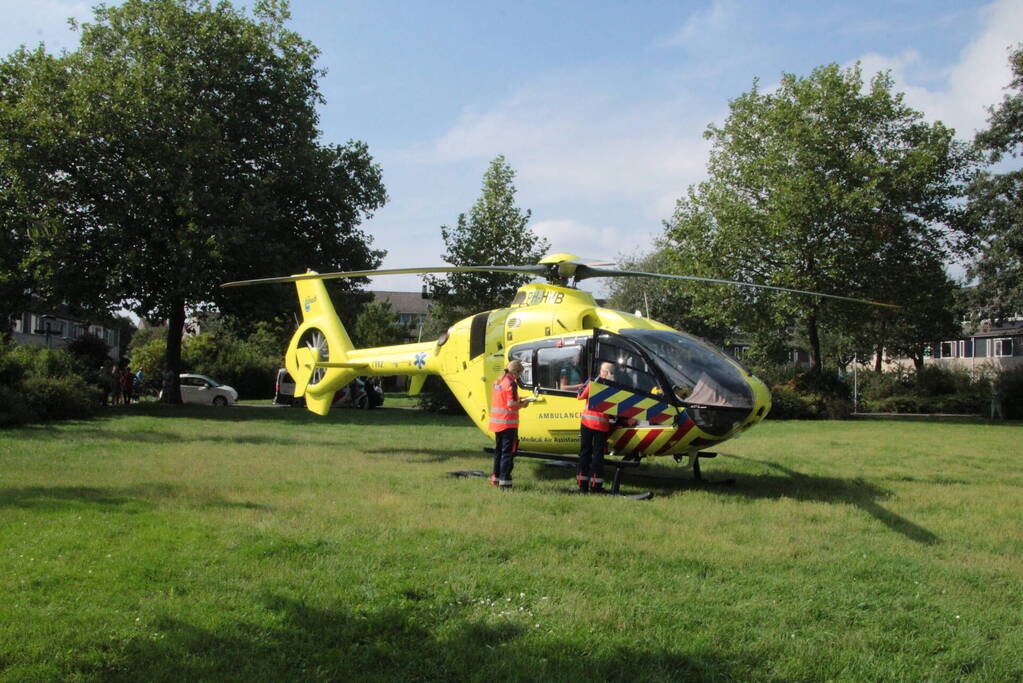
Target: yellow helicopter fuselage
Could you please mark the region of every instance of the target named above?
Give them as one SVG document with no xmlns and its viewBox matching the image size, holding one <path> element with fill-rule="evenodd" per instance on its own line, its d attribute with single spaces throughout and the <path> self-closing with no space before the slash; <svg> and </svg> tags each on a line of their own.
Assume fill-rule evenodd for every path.
<svg viewBox="0 0 1023 683">
<path fill-rule="evenodd" d="M 703 341 L 646 318 L 599 307 L 590 293 L 546 282 L 522 286 L 509 307 L 480 313 L 455 323 L 437 341 L 355 350 L 337 317 L 321 280 L 296 281 L 305 318 L 290 343 L 285 362 L 296 382 L 296 396 L 304 395 L 310 411 L 326 414 L 335 391 L 358 376 L 412 376 L 412 393 L 418 393 L 427 375 L 439 375 L 480 430 L 493 437 L 488 429 L 492 387 L 512 357 L 521 360 L 526 368 L 520 384 L 520 395 L 536 399 L 520 411 L 519 448 L 540 453 L 565 454 L 578 451 L 580 414 L 584 404 L 576 395 L 588 378 L 596 377 L 600 363 L 614 364 L 616 381 L 590 384 L 590 405 L 618 418 L 607 442 L 612 453 L 634 457 L 687 454 L 736 436 L 765 417 L 770 408 L 770 390 L 737 361 Z"/>
</svg>

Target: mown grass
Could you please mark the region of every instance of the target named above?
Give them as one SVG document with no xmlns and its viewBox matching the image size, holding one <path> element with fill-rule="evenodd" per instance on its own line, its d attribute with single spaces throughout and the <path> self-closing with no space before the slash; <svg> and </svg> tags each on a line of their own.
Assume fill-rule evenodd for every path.
<svg viewBox="0 0 1023 683">
<path fill-rule="evenodd" d="M 1020 425 L 882 421 L 767 423 L 721 448 L 721 456 L 703 466 L 707 477 L 736 477 L 732 487 L 696 486 L 671 463 L 646 467 L 626 485 L 656 492 L 652 502 L 567 495 L 572 473 L 524 460 L 516 465 L 516 490 L 500 493 L 481 480 L 449 478 L 449 470 L 489 469 L 485 440 L 466 419 L 430 416 L 408 409 L 338 410 L 323 419 L 295 409 L 255 407 L 173 409 L 147 404 L 112 410 L 99 419 L 0 431 L 0 679 L 5 680 L 885 680 L 1018 680 L 1023 678 L 1023 510 Z"/>
</svg>

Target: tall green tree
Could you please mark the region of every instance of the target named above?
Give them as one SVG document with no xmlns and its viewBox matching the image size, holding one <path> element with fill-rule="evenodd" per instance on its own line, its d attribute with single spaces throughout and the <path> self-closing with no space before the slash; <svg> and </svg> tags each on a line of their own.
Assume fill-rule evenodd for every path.
<svg viewBox="0 0 1023 683">
<path fill-rule="evenodd" d="M 693 313 L 693 298 L 678 286 L 678 282 L 650 278 L 622 277 L 610 279 L 608 306 L 613 309 L 629 312 L 640 311 L 646 316 L 692 334 L 705 338 L 720 346 L 734 337 L 735 327 L 734 322 L 711 318 Z M 658 243 L 650 253 L 618 258 L 617 262 L 620 269 L 647 272 L 672 272 L 672 262 L 670 253 Z"/>
<path fill-rule="evenodd" d="M 1023 313 L 1023 171 L 1016 162 L 1016 169 L 997 172 L 986 170 L 978 174 L 969 187 L 969 215 L 980 243 L 980 254 L 968 268 L 968 276 L 977 279 L 977 285 L 970 298 L 971 306 L 979 316 L 996 319 Z M 987 129 L 976 134 L 975 145 L 991 164 L 1007 164 L 1008 158 L 1017 159 L 1023 154 L 1023 46 L 1017 46 L 1010 56 L 1013 78 L 1009 86 L 1010 91 L 998 105 L 991 108 Z"/>
<path fill-rule="evenodd" d="M 293 292 L 220 290 L 220 282 L 279 273 L 374 268 L 383 254 L 372 249 L 359 224 L 386 200 L 379 169 L 363 143 L 321 144 L 316 107 L 321 101 L 316 47 L 285 27 L 289 14 L 284 0 L 260 0 L 250 13 L 206 0 L 129 0 L 116 7 L 97 6 L 93 23 L 82 24 L 79 49 L 59 57 L 15 55 L 33 95 L 15 102 L 21 148 L 40 157 L 34 170 L 47 178 L 48 221 L 34 241 L 35 264 L 57 295 L 74 300 L 84 276 L 108 303 L 124 301 L 141 317 L 169 320 L 166 367 L 178 375 L 185 310 L 209 304 L 235 314 L 276 311 Z M 172 390 L 166 400 L 180 400 Z"/>
<path fill-rule="evenodd" d="M 677 272 L 899 303 L 917 263 L 943 260 L 960 235 L 946 227 L 954 215 L 953 201 L 960 193 L 971 159 L 966 146 L 953 140 L 953 131 L 939 122 L 928 124 L 894 92 L 891 76 L 882 72 L 865 84 L 858 66 L 843 70 L 835 64 L 816 68 L 808 78 L 785 73 L 777 90 L 763 93 L 757 84 L 730 103 L 730 114 L 722 126 L 710 125 L 705 135 L 713 144 L 708 167 L 709 180 L 689 188 L 666 227 L 665 238 Z M 822 330 L 849 334 L 888 315 L 892 326 L 901 325 L 898 317 L 868 306 L 759 289 L 688 285 L 698 312 L 732 318 L 742 329 L 768 336 L 794 323 L 804 331 L 817 370 L 822 367 Z"/>
<path fill-rule="evenodd" d="M 455 227 L 441 226 L 441 232 L 446 248 L 443 260 L 454 266 L 534 264 L 543 257 L 550 246 L 547 240 L 532 233 L 528 227 L 531 211 L 519 209 L 515 203 L 514 171 L 500 154 L 491 163 L 484 175 L 481 195 L 469 212 L 460 214 Z M 508 306 L 518 288 L 530 280 L 530 276 L 498 273 L 455 273 L 442 278 L 434 276 L 425 277 L 436 303 L 431 309 L 431 317 L 443 327 L 459 319 L 484 310 Z"/>
<path fill-rule="evenodd" d="M 397 314 L 390 303 L 386 301 L 374 301 L 367 304 L 358 316 L 353 330 L 354 342 L 361 347 L 377 347 L 398 344 L 406 342 L 408 337 L 408 330 L 399 323 Z"/>
</svg>

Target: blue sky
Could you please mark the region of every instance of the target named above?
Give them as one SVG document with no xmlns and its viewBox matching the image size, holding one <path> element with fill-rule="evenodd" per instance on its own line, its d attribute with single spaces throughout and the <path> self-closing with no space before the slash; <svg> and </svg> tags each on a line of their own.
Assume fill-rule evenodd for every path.
<svg viewBox="0 0 1023 683">
<path fill-rule="evenodd" d="M 503 153 L 516 171 L 519 205 L 532 210 L 532 229 L 550 239 L 554 250 L 607 258 L 647 250 L 687 186 L 704 178 L 708 146 L 701 136 L 709 123 L 725 120 L 729 100 L 749 89 L 755 77 L 769 89 L 784 71 L 804 75 L 820 64 L 861 62 L 867 75 L 889 68 L 908 102 L 931 120 L 942 120 L 967 139 L 986 122 L 986 108 L 1000 100 L 1010 77 L 1007 62 L 1008 47 L 1023 41 L 1023 0 L 986 2 L 893 0 L 886 2 L 741 2 L 730 0 L 659 2 L 413 2 L 292 0 L 292 27 L 322 50 L 320 65 L 329 71 L 320 84 L 327 101 L 320 111 L 325 141 L 365 140 L 382 169 L 391 201 L 363 227 L 388 254 L 384 267 L 440 264 L 443 248 L 438 226 L 451 223 L 478 198 L 482 173 L 495 155 Z M 45 41 L 49 49 L 73 48 L 77 37 L 66 28 L 66 17 L 88 20 L 92 3 L 69 0 L 1 1 L 0 49 L 6 54 L 22 43 Z M 376 279 L 372 288 L 417 290 L 419 279 L 408 276 Z"/>
</svg>

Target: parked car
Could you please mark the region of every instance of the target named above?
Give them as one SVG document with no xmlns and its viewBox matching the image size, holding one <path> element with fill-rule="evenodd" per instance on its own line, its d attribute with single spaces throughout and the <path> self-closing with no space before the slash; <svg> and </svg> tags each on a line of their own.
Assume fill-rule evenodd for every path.
<svg viewBox="0 0 1023 683">
<path fill-rule="evenodd" d="M 197 374 L 183 374 L 179 374 L 181 395 L 183 403 L 194 403 L 211 405 L 226 406 L 237 402 L 238 394 L 234 388 L 220 383 L 209 376 Z"/>
<path fill-rule="evenodd" d="M 357 378 L 337 391 L 332 402 L 332 407 L 349 407 L 371 409 L 382 405 L 384 401 L 384 393 L 376 378 Z M 295 383 L 289 372 L 284 368 L 280 368 L 276 377 L 274 403 L 285 405 L 304 405 L 304 398 L 294 398 Z"/>
<path fill-rule="evenodd" d="M 280 368 L 277 373 L 275 385 L 275 395 L 272 403 L 282 405 L 294 405 L 296 400 L 294 396 L 295 382 L 286 368 Z"/>
</svg>

